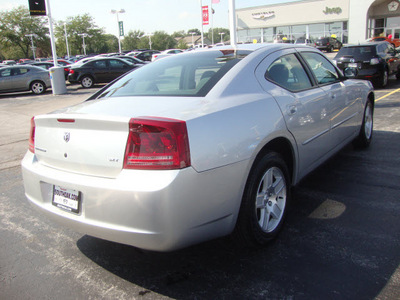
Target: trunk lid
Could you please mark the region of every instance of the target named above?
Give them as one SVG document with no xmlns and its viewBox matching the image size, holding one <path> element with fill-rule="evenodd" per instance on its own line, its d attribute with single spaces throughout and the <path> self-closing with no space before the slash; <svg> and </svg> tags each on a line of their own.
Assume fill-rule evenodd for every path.
<svg viewBox="0 0 400 300">
<path fill-rule="evenodd" d="M 120 118 L 100 116 L 78 115 L 60 115 L 55 114 L 40 116 L 35 118 L 36 129 L 35 134 L 35 154 L 39 163 L 54 168 L 80 174 L 113 178 L 119 174 L 123 166 L 125 151 L 129 128 L 129 118 Z"/>
</svg>

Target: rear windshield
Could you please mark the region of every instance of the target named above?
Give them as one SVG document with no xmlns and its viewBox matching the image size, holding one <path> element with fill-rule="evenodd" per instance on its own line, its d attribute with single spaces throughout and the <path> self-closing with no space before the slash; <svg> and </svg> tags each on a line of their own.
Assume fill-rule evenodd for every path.
<svg viewBox="0 0 400 300">
<path fill-rule="evenodd" d="M 370 60 L 372 57 L 376 55 L 376 50 L 375 46 L 360 46 L 356 47 L 342 47 L 338 53 L 336 57 L 346 57 L 353 58 L 358 61 Z"/>
<path fill-rule="evenodd" d="M 201 51 L 192 53 L 180 54 L 161 59 L 136 69 L 120 79 L 103 91 L 97 98 L 108 97 L 147 96 L 205 96 L 218 81 L 237 63 L 244 57 L 250 53 L 250 51 L 216 50 L 214 51 Z"/>
</svg>

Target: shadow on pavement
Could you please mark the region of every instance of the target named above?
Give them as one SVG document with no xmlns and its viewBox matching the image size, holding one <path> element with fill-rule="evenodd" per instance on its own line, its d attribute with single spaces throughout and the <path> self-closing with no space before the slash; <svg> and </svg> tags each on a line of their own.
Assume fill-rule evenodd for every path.
<svg viewBox="0 0 400 300">
<path fill-rule="evenodd" d="M 308 176 L 294 191 L 294 200 L 290 208 L 286 224 L 277 239 L 266 247 L 255 250 L 244 250 L 234 246 L 228 237 L 216 240 L 171 253 L 158 253 L 145 251 L 132 247 L 86 236 L 78 240 L 77 245 L 81 252 L 98 265 L 119 277 L 143 288 L 137 296 L 155 293 L 178 299 L 364 299 L 372 299 L 382 292 L 400 263 L 400 203 L 399 199 L 400 163 L 398 152 L 400 145 L 400 133 L 375 131 L 373 143 L 368 150 L 358 151 L 349 146 Z"/>
</svg>

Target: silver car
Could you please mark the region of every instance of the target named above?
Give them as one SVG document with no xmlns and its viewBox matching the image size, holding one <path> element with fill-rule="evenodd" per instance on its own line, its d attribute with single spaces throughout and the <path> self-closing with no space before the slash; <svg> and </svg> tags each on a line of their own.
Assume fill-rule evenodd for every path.
<svg viewBox="0 0 400 300">
<path fill-rule="evenodd" d="M 296 184 L 306 175 L 350 142 L 360 147 L 367 147 L 371 142 L 373 126 L 374 92 L 370 82 L 346 78 L 320 51 L 310 47 L 285 44 L 261 44 L 196 51 L 168 57 L 135 70 L 99 91 L 86 101 L 76 106 L 32 118 L 29 149 L 21 163 L 26 196 L 33 205 L 50 217 L 80 232 L 108 240 L 157 251 L 170 251 L 204 241 L 232 234 L 244 245 L 262 245 L 274 238 L 282 227 L 291 196 L 291 187 Z"/>
<path fill-rule="evenodd" d="M 35 94 L 41 94 L 45 92 L 48 87 L 51 87 L 51 83 L 50 79 L 49 72 L 40 67 L 25 65 L 20 65 L 18 66 L 4 67 L 0 69 L 0 93 L 10 92 L 14 92 L 27 91 L 31 90 Z"/>
</svg>

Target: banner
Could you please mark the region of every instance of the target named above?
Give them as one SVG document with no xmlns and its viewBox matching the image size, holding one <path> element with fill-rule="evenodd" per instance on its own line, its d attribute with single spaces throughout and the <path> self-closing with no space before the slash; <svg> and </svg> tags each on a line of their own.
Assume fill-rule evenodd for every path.
<svg viewBox="0 0 400 300">
<path fill-rule="evenodd" d="M 208 6 L 202 6 L 202 11 L 203 21 L 203 25 L 209 25 L 209 17 Z"/>
<path fill-rule="evenodd" d="M 119 21 L 119 36 L 124 36 L 124 34 L 123 21 Z"/>
<path fill-rule="evenodd" d="M 46 11 L 45 0 L 29 0 L 29 8 L 30 16 L 46 16 Z"/>
</svg>

